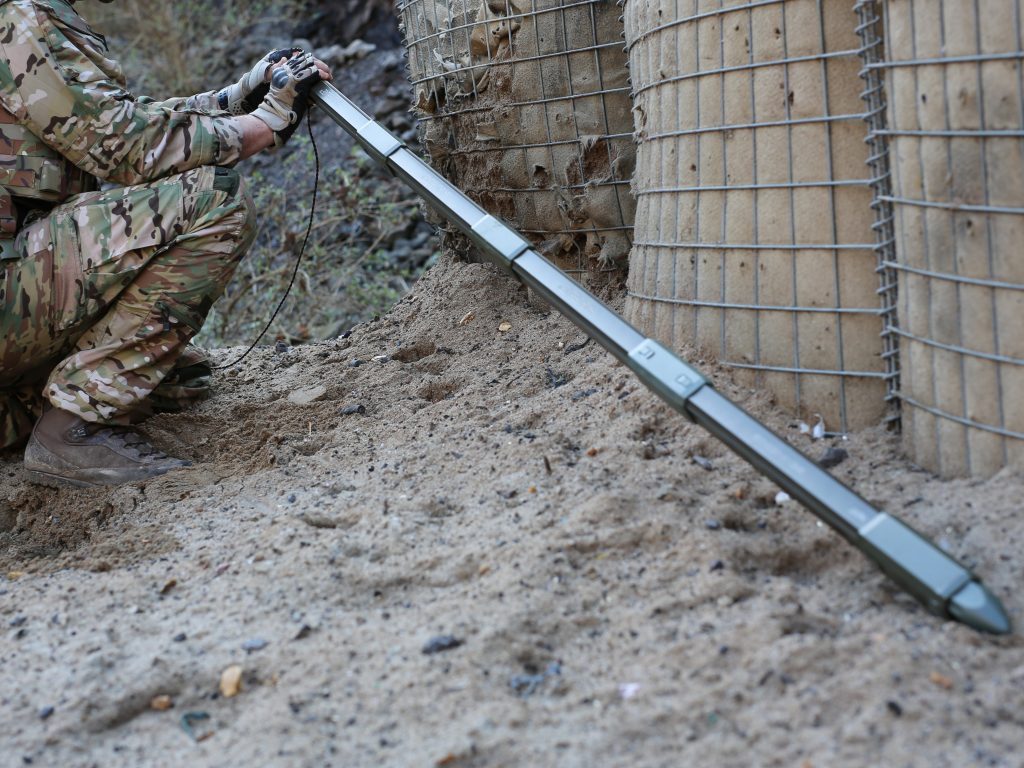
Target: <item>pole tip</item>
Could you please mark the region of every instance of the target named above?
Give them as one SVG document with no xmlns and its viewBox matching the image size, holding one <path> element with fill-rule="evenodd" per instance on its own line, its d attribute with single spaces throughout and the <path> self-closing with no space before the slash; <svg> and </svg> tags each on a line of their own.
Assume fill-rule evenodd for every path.
<svg viewBox="0 0 1024 768">
<path fill-rule="evenodd" d="M 1001 635 L 1011 633 L 1011 623 L 1000 601 L 979 582 L 971 581 L 950 598 L 948 610 L 952 618 L 980 631 Z"/>
</svg>

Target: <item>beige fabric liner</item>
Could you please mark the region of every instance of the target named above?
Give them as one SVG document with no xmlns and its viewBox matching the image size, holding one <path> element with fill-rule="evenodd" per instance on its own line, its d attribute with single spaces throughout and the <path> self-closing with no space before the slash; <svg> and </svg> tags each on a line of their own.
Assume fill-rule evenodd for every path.
<svg viewBox="0 0 1024 768">
<path fill-rule="evenodd" d="M 999 432 L 1024 433 L 1024 257 L 1024 215 L 923 207 L 900 200 L 1024 209 L 1024 153 L 1021 59 L 907 65 L 887 68 L 888 123 L 892 131 L 960 131 L 968 136 L 891 136 L 897 256 L 900 267 L 898 317 L 902 336 L 901 357 L 905 446 L 914 462 L 946 476 L 993 474 L 1008 464 L 1024 467 L 1024 441 Z M 1013 0 L 984 0 L 980 17 L 974 0 L 946 0 L 939 6 L 927 0 L 890 0 L 886 5 L 886 34 L 890 62 L 1019 53 L 1021 6 Z M 962 278 L 1005 283 L 1005 288 L 963 283 Z M 979 130 L 1017 132 L 1011 136 L 971 136 Z M 917 274 L 905 268 L 946 275 L 940 278 Z M 1003 363 L 982 357 L 978 353 L 1012 359 Z M 933 343 L 970 352 L 951 351 Z"/>
<path fill-rule="evenodd" d="M 635 123 L 640 143 L 635 181 L 638 209 L 629 283 L 628 317 L 645 331 L 680 349 L 692 345 L 737 366 L 750 386 L 766 386 L 784 406 L 808 421 L 821 413 L 828 431 L 844 431 L 878 423 L 885 411 L 875 257 L 865 135 L 855 20 L 849 0 L 791 0 L 749 8 L 748 3 L 701 0 L 626 0 L 625 19 L 634 94 Z M 766 371 L 758 367 L 843 372 L 847 375 Z M 846 312 L 792 311 L 841 308 Z M 769 186 L 757 189 L 735 189 L 743 185 Z M 821 57 L 846 50 L 847 56 Z"/>
</svg>

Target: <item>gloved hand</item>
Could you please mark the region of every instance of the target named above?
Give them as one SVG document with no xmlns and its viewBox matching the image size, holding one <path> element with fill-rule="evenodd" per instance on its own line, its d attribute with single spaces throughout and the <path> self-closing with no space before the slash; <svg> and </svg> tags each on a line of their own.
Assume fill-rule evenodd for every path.
<svg viewBox="0 0 1024 768">
<path fill-rule="evenodd" d="M 302 50 L 297 48 L 285 48 L 270 52 L 236 83 L 221 90 L 217 95 L 220 108 L 234 115 L 248 114 L 258 107 L 268 93 L 271 69 L 283 59 L 288 59 Z"/>
<path fill-rule="evenodd" d="M 291 58 L 282 66 L 274 70 L 268 92 L 262 103 L 251 115 L 263 121 L 274 133 L 276 147 L 280 147 L 291 137 L 308 108 L 308 96 L 311 90 L 322 78 L 321 71 L 311 53 L 302 53 Z"/>
</svg>

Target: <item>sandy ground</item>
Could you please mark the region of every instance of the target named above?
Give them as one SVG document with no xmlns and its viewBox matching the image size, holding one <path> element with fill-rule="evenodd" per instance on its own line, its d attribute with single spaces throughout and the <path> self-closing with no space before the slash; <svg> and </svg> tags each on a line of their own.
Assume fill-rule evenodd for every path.
<svg viewBox="0 0 1024 768">
<path fill-rule="evenodd" d="M 834 534 L 793 503 L 775 505 L 776 489 L 710 437 L 657 402 L 620 366 L 561 318 L 530 303 L 516 283 L 483 266 L 441 263 L 386 317 L 355 329 L 349 338 L 283 351 L 261 349 L 235 373 L 220 377 L 216 396 L 193 412 L 151 420 L 148 431 L 163 447 L 195 460 L 196 467 L 137 487 L 75 492 L 25 485 L 17 454 L 0 462 L 0 764 L 7 766 L 698 766 L 1019 766 L 1024 764 L 1024 645 L 1019 635 L 995 639 L 928 615 Z M 1007 472 L 988 482 L 940 482 L 902 461 L 894 437 L 870 431 L 842 444 L 851 456 L 833 471 L 866 497 L 922 529 L 979 572 L 1023 627 L 1021 475 Z M 709 365 L 719 387 L 815 457 L 830 447 L 800 435 L 764 396 L 739 387 Z M 217 689 L 224 669 L 242 667 L 241 691 L 229 699 Z"/>
</svg>

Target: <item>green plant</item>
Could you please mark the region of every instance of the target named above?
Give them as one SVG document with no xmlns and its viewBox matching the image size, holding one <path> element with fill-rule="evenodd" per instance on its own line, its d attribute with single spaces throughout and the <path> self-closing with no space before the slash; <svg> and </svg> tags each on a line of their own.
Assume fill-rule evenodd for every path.
<svg viewBox="0 0 1024 768">
<path fill-rule="evenodd" d="M 376 168 L 361 150 L 355 149 L 340 167 L 322 170 L 317 210 L 305 255 L 289 298 L 271 329 L 270 337 L 296 342 L 335 336 L 356 323 L 385 312 L 407 292 L 426 266 L 421 255 L 402 261 L 392 247 L 400 238 L 424 227 L 417 199 L 398 181 Z M 260 228 L 255 244 L 211 314 L 198 342 L 212 346 L 247 343 L 262 329 L 286 290 L 309 220 L 313 158 L 309 137 L 297 136 L 292 140 L 299 149 L 275 172 L 284 176 L 270 184 L 259 171 L 249 178 L 256 208 L 260 213 Z"/>
<path fill-rule="evenodd" d="M 211 75 L 218 76 L 225 74 L 231 47 L 256 24 L 289 28 L 288 20 L 294 18 L 302 3 L 298 0 L 191 0 L 187 2 L 168 2 L 164 0 L 134 0 L 106 5 L 91 3 L 81 10 L 99 30 L 123 40 L 118 52 L 131 84 L 141 93 L 159 97 L 190 95 L 224 85 L 220 80 L 210 81 Z"/>
</svg>

